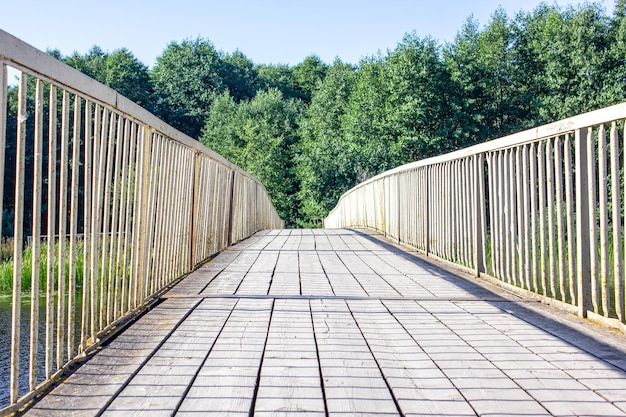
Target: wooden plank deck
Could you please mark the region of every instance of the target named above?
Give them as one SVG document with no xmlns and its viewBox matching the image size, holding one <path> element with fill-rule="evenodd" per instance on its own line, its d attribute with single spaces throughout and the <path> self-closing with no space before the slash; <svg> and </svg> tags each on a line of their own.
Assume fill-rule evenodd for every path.
<svg viewBox="0 0 626 417">
<path fill-rule="evenodd" d="M 262 232 L 226 251 L 172 289 L 161 303 L 130 327 L 26 413 L 30 416 L 70 415 L 79 416 L 290 416 L 544 416 L 557 415 L 626 416 L 626 345 L 624 337 L 555 315 L 539 314 L 547 309 L 451 274 L 426 263 L 370 232 L 345 230 L 286 230 Z"/>
</svg>

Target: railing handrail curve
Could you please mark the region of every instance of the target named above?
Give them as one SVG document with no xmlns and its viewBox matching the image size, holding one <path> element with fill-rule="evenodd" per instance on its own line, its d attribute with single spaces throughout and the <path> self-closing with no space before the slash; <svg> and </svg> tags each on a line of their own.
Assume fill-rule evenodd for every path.
<svg viewBox="0 0 626 417">
<path fill-rule="evenodd" d="M 626 205 L 626 103 L 621 103 L 496 139 L 446 154 L 403 165 L 370 178 L 344 193 L 324 221 L 325 227 L 365 227 L 374 229 L 435 259 L 461 267 L 476 276 L 485 276 L 511 289 L 559 306 L 626 332 L 626 235 L 623 231 Z"/>
<path fill-rule="evenodd" d="M 354 190 L 387 176 L 429 165 L 447 162 L 469 157 L 483 153 L 505 149 L 526 144 L 535 141 L 568 133 L 572 133 L 578 129 L 610 122 L 626 115 L 626 102 L 592 111 L 554 122 L 546 124 L 474 145 L 444 154 L 404 164 L 376 175 L 358 184 L 340 196 L 340 200 Z"/>
</svg>

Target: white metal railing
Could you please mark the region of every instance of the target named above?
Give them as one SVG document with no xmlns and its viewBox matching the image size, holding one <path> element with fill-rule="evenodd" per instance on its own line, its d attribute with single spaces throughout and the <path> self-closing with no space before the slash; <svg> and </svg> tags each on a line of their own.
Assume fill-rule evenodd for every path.
<svg viewBox="0 0 626 417">
<path fill-rule="evenodd" d="M 626 155 L 624 151 L 624 123 L 626 108 L 626 103 L 574 117 L 437 157 L 405 165 L 381 174 L 353 188 L 342 196 L 337 205 L 325 220 L 325 227 L 365 227 L 377 230 L 428 255 L 468 268 L 473 274 L 491 277 L 502 283 L 538 294 L 544 300 L 557 303 L 576 311 L 580 316 L 593 318 L 622 329 L 625 319 L 624 266 L 625 242 L 623 232 L 624 216 Z"/>
<path fill-rule="evenodd" d="M 16 175 L 0 183 L 0 196 L 14 205 L 3 209 L 14 214 L 13 279 L 10 360 L 10 381 L 0 391 L 9 391 L 8 405 L 0 414 L 13 411 L 56 378 L 68 365 L 99 344 L 100 339 L 132 313 L 138 311 L 183 275 L 226 247 L 262 229 L 283 227 L 263 185 L 256 179 L 199 143 L 176 130 L 114 91 L 0 30 L 0 133 L 15 124 L 15 128 L 0 136 L 0 171 Z M 44 270 L 43 286 L 37 278 L 32 280 L 30 313 L 23 311 L 22 276 L 25 229 L 31 232 L 32 271 Z M 19 74 L 16 112 L 8 110 L 10 98 L 7 94 L 7 67 Z M 29 318 L 29 335 L 20 334 L 20 325 Z M 20 365 L 20 350 L 29 352 L 27 360 Z M 39 311 L 40 293 L 45 298 L 43 311 Z M 4 183 L 15 184 L 14 189 L 2 190 Z M 69 237 L 43 240 L 41 235 Z"/>
</svg>

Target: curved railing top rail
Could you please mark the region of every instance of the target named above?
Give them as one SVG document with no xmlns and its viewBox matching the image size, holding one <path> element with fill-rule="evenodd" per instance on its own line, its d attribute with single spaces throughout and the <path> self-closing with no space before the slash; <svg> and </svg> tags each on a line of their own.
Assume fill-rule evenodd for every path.
<svg viewBox="0 0 626 417">
<path fill-rule="evenodd" d="M 352 191 L 387 176 L 429 165 L 452 161 L 487 152 L 505 149 L 522 145 L 542 139 L 573 132 L 578 129 L 610 122 L 623 117 L 626 113 L 626 103 L 621 103 L 613 106 L 593 111 L 509 135 L 441 155 L 405 164 L 384 172 L 356 185 L 341 196 L 340 200 Z M 337 207 L 328 214 L 330 215 Z"/>
<path fill-rule="evenodd" d="M 427 256 L 463 268 L 471 274 L 494 279 L 498 284 L 561 306 L 578 314 L 626 331 L 626 235 L 623 231 L 626 208 L 626 102 L 514 134 L 443 155 L 404 165 L 385 172 L 360 184 L 343 194 L 324 222 L 326 227 L 368 227 L 379 231 L 403 244 L 413 247 Z"/>
<path fill-rule="evenodd" d="M 155 130 L 189 148 L 195 149 L 223 165 L 255 180 L 258 184 L 263 185 L 259 180 L 216 152 L 208 148 L 201 143 L 169 125 L 145 109 L 111 88 L 107 87 L 92 78 L 0 29 L 0 61 L 19 70 L 32 74 L 41 79 L 50 81 L 72 92 L 78 92 L 83 96 L 88 96 L 94 100 L 111 107 L 149 126 Z M 46 68 L 46 72 L 42 73 L 40 68 Z"/>
</svg>

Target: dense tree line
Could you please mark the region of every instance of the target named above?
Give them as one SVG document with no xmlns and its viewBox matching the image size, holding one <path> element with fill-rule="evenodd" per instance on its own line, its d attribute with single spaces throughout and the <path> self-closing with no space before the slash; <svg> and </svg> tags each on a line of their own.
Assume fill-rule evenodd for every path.
<svg viewBox="0 0 626 417">
<path fill-rule="evenodd" d="M 532 11 L 523 11 L 512 17 L 499 8 L 483 28 L 470 16 L 451 43 L 444 43 L 409 32 L 394 49 L 367 57 L 354 66 L 337 59 L 329 65 L 312 55 L 296 66 L 255 64 L 241 52 L 225 53 L 217 50 L 209 40 L 201 38 L 168 44 L 152 69 L 137 60 L 129 50 L 121 49 L 108 54 L 96 46 L 83 55 L 62 56 L 57 50 L 50 53 L 136 101 L 178 129 L 208 145 L 259 178 L 265 184 L 277 208 L 289 226 L 317 226 L 342 193 L 359 182 L 392 167 L 626 100 L 626 0 L 618 0 L 613 14 L 594 4 L 563 8 L 543 3 Z"/>
</svg>

